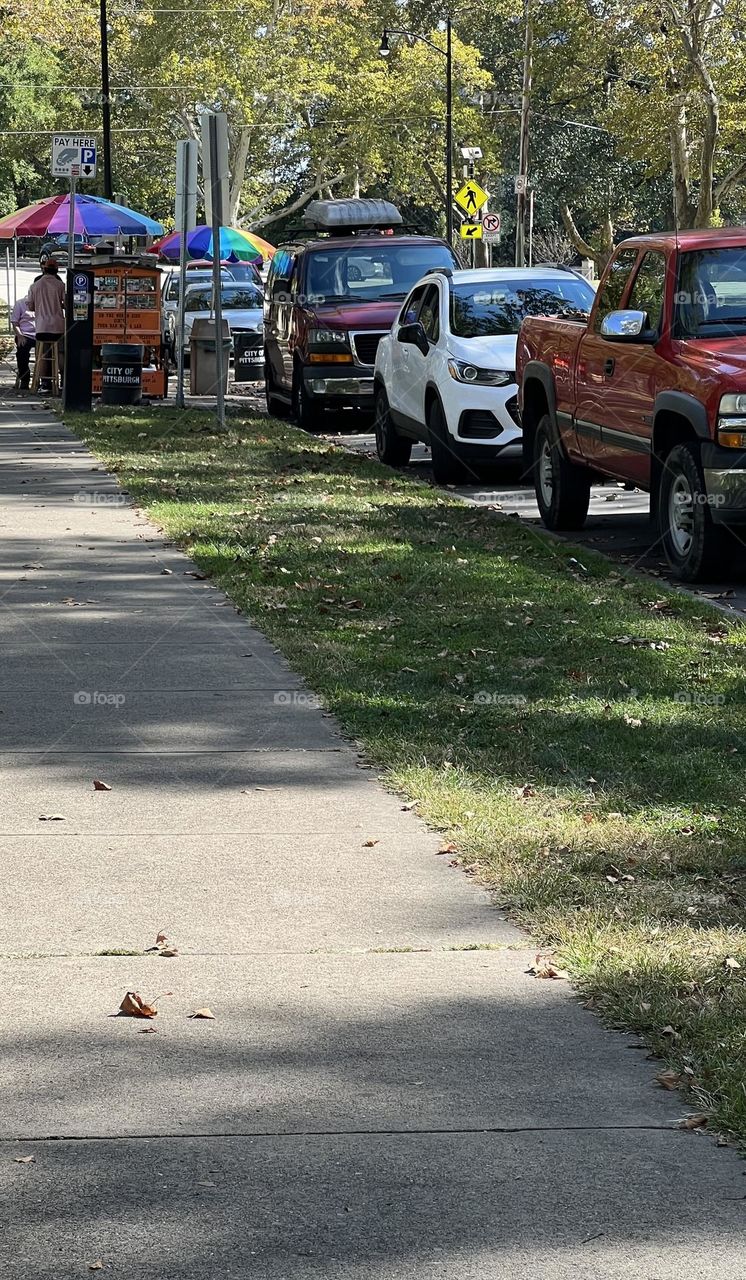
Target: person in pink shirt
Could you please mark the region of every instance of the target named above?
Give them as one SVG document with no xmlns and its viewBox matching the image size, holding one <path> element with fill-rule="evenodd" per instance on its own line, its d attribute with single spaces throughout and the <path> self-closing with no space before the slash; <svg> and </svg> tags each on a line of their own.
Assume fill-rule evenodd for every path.
<svg viewBox="0 0 746 1280">
<path fill-rule="evenodd" d="M 27 306 L 35 315 L 36 341 L 54 341 L 59 343 L 64 333 L 65 326 L 64 307 L 65 293 L 64 286 L 58 275 L 58 265 L 55 259 L 51 258 L 44 265 L 42 275 L 33 281 L 27 295 Z M 51 389 L 51 361 L 45 357 L 40 372 L 40 391 L 48 393 Z"/>
<path fill-rule="evenodd" d="M 11 313 L 11 324 L 15 338 L 17 370 L 16 387 L 28 391 L 30 378 L 29 364 L 31 352 L 35 343 L 35 323 L 34 316 L 28 309 L 26 297 L 21 297 L 16 302 Z"/>
</svg>

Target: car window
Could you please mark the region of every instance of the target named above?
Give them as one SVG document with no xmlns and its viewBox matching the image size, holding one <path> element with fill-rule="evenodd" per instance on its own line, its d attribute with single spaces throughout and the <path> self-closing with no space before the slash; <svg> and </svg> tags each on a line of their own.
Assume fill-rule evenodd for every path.
<svg viewBox="0 0 746 1280">
<path fill-rule="evenodd" d="M 399 318 L 399 325 L 413 324 L 417 319 L 420 305 L 428 287 L 427 285 L 422 285 L 413 290 L 402 309 Z"/>
<path fill-rule="evenodd" d="M 306 290 L 308 294 L 324 302 L 371 301 L 401 299 L 426 272 L 439 266 L 454 268 L 453 255 L 446 245 L 435 242 L 399 242 L 394 238 L 381 237 L 374 245 L 357 245 L 353 242 L 348 249 L 336 246 L 308 251 Z"/>
<path fill-rule="evenodd" d="M 619 309 L 626 285 L 637 258 L 638 251 L 634 247 L 620 252 L 617 256 L 601 292 L 598 297 L 598 304 L 595 316 L 594 327 L 596 333 L 600 331 L 601 322 L 606 315 L 615 310 Z"/>
<path fill-rule="evenodd" d="M 666 258 L 661 252 L 651 252 L 645 254 L 636 275 L 628 301 L 628 308 L 645 312 L 648 317 L 648 324 L 650 328 L 659 332 L 662 326 L 666 267 Z"/>
<path fill-rule="evenodd" d="M 437 342 L 439 334 L 439 293 L 437 285 L 432 284 L 427 287 L 420 309 L 419 317 L 428 338 L 432 343 Z"/>
<path fill-rule="evenodd" d="M 260 309 L 262 304 L 262 297 L 258 290 L 250 286 L 232 287 L 228 286 L 221 289 L 221 306 L 223 310 L 252 309 Z M 185 302 L 185 311 L 190 312 L 210 311 L 212 307 L 212 288 L 208 285 L 203 288 L 187 290 Z"/>
<path fill-rule="evenodd" d="M 467 283 L 454 283 L 451 294 L 451 330 L 454 335 L 463 338 L 473 338 L 517 334 L 525 316 L 547 316 L 574 319 L 588 319 L 594 299 L 593 289 L 586 281 L 570 272 L 558 278 L 546 278 L 537 273 L 520 277 L 515 276 Z"/>
<path fill-rule="evenodd" d="M 678 337 L 712 337 L 743 336 L 746 331 L 746 246 L 729 246 L 720 248 L 715 247 L 681 253 L 676 289 L 675 330 Z"/>
</svg>

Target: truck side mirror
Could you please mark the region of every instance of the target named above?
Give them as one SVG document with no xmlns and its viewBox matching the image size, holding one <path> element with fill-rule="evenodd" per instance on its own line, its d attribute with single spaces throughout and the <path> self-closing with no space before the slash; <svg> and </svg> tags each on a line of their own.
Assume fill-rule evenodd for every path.
<svg viewBox="0 0 746 1280">
<path fill-rule="evenodd" d="M 609 341 L 618 342 L 645 343 L 652 344 L 658 340 L 658 334 L 649 328 L 647 312 L 639 310 L 617 310 L 609 313 L 603 318 L 600 329 L 600 336 Z"/>
</svg>

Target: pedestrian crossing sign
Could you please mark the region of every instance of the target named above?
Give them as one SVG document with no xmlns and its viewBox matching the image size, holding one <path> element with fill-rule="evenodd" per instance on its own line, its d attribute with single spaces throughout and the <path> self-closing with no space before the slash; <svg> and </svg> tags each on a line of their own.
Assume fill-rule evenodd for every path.
<svg viewBox="0 0 746 1280">
<path fill-rule="evenodd" d="M 467 215 L 474 215 L 479 211 L 489 198 L 489 193 L 485 190 L 473 179 L 469 179 L 460 189 L 455 196 L 456 203 L 462 208 Z"/>
<path fill-rule="evenodd" d="M 460 227 L 461 238 L 467 240 L 475 240 L 483 238 L 483 230 L 481 222 L 463 222 Z"/>
</svg>

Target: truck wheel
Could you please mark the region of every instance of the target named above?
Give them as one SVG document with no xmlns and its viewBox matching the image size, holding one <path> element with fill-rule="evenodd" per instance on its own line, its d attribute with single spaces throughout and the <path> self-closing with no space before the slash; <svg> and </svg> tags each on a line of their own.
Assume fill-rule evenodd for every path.
<svg viewBox="0 0 746 1280">
<path fill-rule="evenodd" d="M 725 550 L 725 530 L 713 524 L 708 504 L 704 480 L 696 447 L 690 444 L 681 444 L 674 447 L 663 461 L 662 468 L 658 509 L 661 535 L 666 556 L 675 574 L 685 581 L 702 581 L 718 573 Z"/>
<path fill-rule="evenodd" d="M 574 530 L 582 528 L 586 519 L 590 497 L 590 475 L 584 467 L 575 465 L 566 458 L 549 415 L 545 415 L 537 426 L 534 444 L 534 479 L 537 502 L 544 526 L 552 530 Z"/>
<path fill-rule="evenodd" d="M 322 429 L 322 412 L 315 406 L 305 386 L 300 367 L 296 367 L 294 374 L 292 397 L 292 412 L 299 427 L 308 432 L 316 432 Z"/>
<path fill-rule="evenodd" d="M 432 460 L 433 475 L 436 483 L 448 485 L 475 483 L 476 478 L 469 466 L 459 454 L 458 447 L 448 431 L 440 400 L 434 398 L 428 418 L 428 429 Z"/>
<path fill-rule="evenodd" d="M 264 376 L 265 380 L 265 394 L 267 410 L 270 415 L 280 418 L 286 418 L 289 414 L 289 408 L 288 403 L 277 396 L 268 352 L 265 350 Z"/>
<path fill-rule="evenodd" d="M 413 442 L 398 434 L 391 418 L 388 399 L 385 390 L 380 386 L 376 389 L 374 426 L 377 452 L 380 462 L 390 466 L 406 466 L 410 460 Z"/>
</svg>

